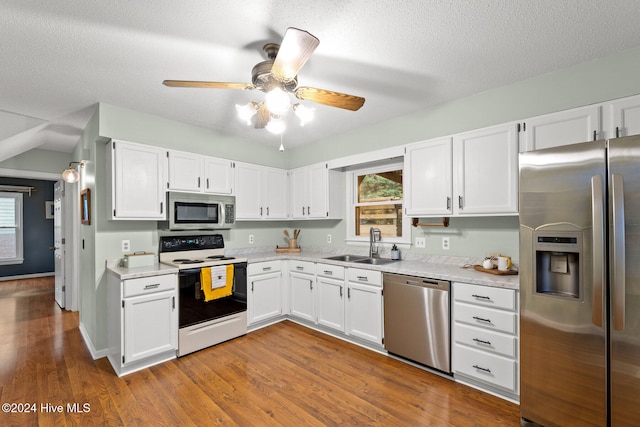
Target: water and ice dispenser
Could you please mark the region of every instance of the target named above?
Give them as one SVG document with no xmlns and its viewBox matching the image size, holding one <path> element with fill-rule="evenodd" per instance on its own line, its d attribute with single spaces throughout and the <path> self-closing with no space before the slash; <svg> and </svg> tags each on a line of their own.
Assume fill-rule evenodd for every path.
<svg viewBox="0 0 640 427">
<path fill-rule="evenodd" d="M 582 247 L 582 232 L 547 232 L 539 231 L 534 234 L 534 245 L 535 259 L 534 278 L 535 294 L 542 295 L 560 297 L 576 300 L 582 300 L 582 264 L 583 260 Z"/>
</svg>

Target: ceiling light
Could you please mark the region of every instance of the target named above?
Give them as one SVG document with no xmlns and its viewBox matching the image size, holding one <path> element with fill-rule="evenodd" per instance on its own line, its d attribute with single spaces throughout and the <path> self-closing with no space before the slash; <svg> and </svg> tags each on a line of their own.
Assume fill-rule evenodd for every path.
<svg viewBox="0 0 640 427">
<path fill-rule="evenodd" d="M 313 120 L 314 116 L 315 109 L 307 107 L 301 104 L 295 104 L 293 107 L 293 111 L 300 120 L 300 125 L 303 126 Z"/>
<path fill-rule="evenodd" d="M 268 92 L 265 96 L 265 102 L 266 106 L 270 113 L 277 116 L 281 116 L 285 114 L 289 109 L 291 105 L 289 96 L 281 88 L 277 87 Z"/>
<path fill-rule="evenodd" d="M 257 108 L 258 104 L 252 101 L 244 105 L 240 105 L 236 104 L 236 108 L 238 116 L 241 120 L 245 121 L 247 125 L 251 125 L 251 119 L 257 112 Z"/>
<path fill-rule="evenodd" d="M 61 175 L 62 175 L 62 179 L 66 182 L 71 183 L 75 183 L 79 181 L 80 176 L 78 172 L 73 165 L 80 165 L 80 167 L 84 167 L 84 163 L 82 162 L 70 162 L 68 168 L 63 171 Z"/>
<path fill-rule="evenodd" d="M 286 125 L 283 119 L 279 117 L 274 117 L 272 116 L 268 123 L 265 127 L 268 131 L 276 135 L 283 133 L 286 128 Z"/>
</svg>

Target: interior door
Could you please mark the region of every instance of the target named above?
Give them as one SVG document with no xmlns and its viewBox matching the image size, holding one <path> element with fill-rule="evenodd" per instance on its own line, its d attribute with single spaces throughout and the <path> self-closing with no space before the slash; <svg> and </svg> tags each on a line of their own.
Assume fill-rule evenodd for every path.
<svg viewBox="0 0 640 427">
<path fill-rule="evenodd" d="M 64 260 L 65 256 L 64 233 L 64 213 L 63 209 L 64 201 L 64 181 L 59 181 L 54 184 L 54 244 L 53 248 L 54 252 L 55 284 L 55 300 L 60 307 L 65 309 L 65 264 Z"/>
</svg>

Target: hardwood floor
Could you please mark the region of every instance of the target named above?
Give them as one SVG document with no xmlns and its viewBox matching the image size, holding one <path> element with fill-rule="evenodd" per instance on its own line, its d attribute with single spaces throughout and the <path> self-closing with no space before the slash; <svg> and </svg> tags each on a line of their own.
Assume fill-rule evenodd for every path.
<svg viewBox="0 0 640 427">
<path fill-rule="evenodd" d="M 129 425 L 255 425 L 312 426 L 335 425 L 434 426 L 519 426 L 519 406 L 429 373 L 393 359 L 325 335 L 288 321 L 255 331 L 245 336 L 121 378 L 117 377 L 106 358 L 94 361 L 85 347 L 78 329 L 78 314 L 60 310 L 53 300 L 53 279 L 0 282 L 0 404 L 35 405 L 35 413 L 0 413 L 0 426 Z M 57 405 L 62 405 L 62 412 L 51 412 Z"/>
</svg>

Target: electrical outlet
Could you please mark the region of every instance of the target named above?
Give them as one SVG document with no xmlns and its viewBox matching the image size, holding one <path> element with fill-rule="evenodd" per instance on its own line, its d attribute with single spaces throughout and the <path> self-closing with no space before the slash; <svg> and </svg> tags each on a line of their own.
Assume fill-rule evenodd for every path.
<svg viewBox="0 0 640 427">
<path fill-rule="evenodd" d="M 251 234 L 249 236 L 249 244 L 254 244 L 255 241 L 254 236 L 255 235 Z"/>
<path fill-rule="evenodd" d="M 442 240 L 442 249 L 445 250 L 449 250 L 450 248 L 450 241 L 449 237 L 443 237 Z"/>
<path fill-rule="evenodd" d="M 123 253 L 130 252 L 131 248 L 130 247 L 130 240 L 122 240 L 121 243 L 121 249 Z"/>
<path fill-rule="evenodd" d="M 418 248 L 426 248 L 426 238 L 422 237 L 416 237 L 415 240 L 415 247 Z"/>
<path fill-rule="evenodd" d="M 332 243 L 332 236 L 331 234 L 327 234 L 327 243 L 330 244 Z"/>
</svg>

